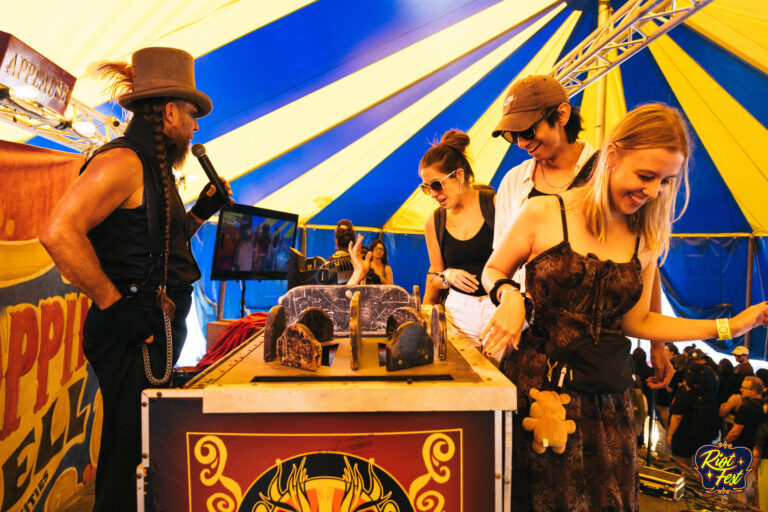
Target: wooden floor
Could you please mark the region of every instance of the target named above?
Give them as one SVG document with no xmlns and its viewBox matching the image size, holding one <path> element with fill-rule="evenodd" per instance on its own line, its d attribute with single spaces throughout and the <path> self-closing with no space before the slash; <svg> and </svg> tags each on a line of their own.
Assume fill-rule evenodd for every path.
<svg viewBox="0 0 768 512">
<path fill-rule="evenodd" d="M 704 511 L 715 512 L 741 512 L 759 510 L 755 507 L 751 508 L 739 503 L 731 502 L 725 502 L 715 497 L 706 494 L 701 487 L 698 475 L 691 470 L 684 469 L 671 460 L 664 458 L 652 462 L 653 465 L 662 469 L 680 471 L 686 476 L 686 486 L 685 497 L 678 501 L 664 499 L 641 492 L 639 498 L 640 512 L 681 512 L 685 511 L 696 512 Z M 93 481 L 84 487 L 81 493 L 73 497 L 64 507 L 61 512 L 91 512 L 94 502 L 94 487 Z"/>
</svg>

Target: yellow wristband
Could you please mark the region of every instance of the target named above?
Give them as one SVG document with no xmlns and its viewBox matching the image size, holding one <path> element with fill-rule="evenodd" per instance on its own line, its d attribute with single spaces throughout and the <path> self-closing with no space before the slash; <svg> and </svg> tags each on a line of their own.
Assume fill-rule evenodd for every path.
<svg viewBox="0 0 768 512">
<path fill-rule="evenodd" d="M 729 340 L 733 338 L 731 332 L 728 318 L 720 318 L 716 320 L 716 324 L 717 328 L 718 336 L 720 340 Z"/>
</svg>

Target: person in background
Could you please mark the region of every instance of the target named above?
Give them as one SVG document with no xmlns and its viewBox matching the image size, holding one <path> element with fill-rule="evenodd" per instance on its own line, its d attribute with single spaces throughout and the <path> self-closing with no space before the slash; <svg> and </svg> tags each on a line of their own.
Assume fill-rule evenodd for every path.
<svg viewBox="0 0 768 512">
<path fill-rule="evenodd" d="M 762 402 L 763 384 L 756 376 L 745 377 L 741 384 L 740 393 L 741 400 L 735 411 L 733 427 L 729 431 L 724 439 L 735 446 L 743 446 L 752 449 L 754 444 L 754 439 L 756 432 L 758 426 L 766 420 Z"/>
<path fill-rule="evenodd" d="M 632 357 L 635 375 L 637 375 L 641 385 L 641 389 L 647 403 L 651 404 L 651 390 L 648 386 L 647 382 L 654 374 L 653 369 L 648 365 L 646 352 L 642 347 L 636 347 L 632 353 Z"/>
<path fill-rule="evenodd" d="M 665 343 L 665 351 L 668 358 L 671 361 L 674 356 L 680 354 L 679 350 L 676 345 L 671 343 L 667 343 L 666 345 Z"/>
<path fill-rule="evenodd" d="M 768 420 L 759 425 L 755 437 L 753 452 L 753 464 L 756 468 L 756 480 L 755 491 L 756 489 L 755 504 L 760 510 L 764 511 L 768 510 Z"/>
<path fill-rule="evenodd" d="M 366 249 L 362 243 L 363 237 L 355 232 L 355 227 L 349 219 L 341 219 L 336 225 L 336 250 L 323 266 L 336 273 L 336 284 L 356 285 L 361 284 L 381 284 L 379 276 L 371 270 L 370 262 L 372 254 L 366 258 Z M 354 246 L 358 252 L 361 259 L 365 264 L 365 272 L 359 276 L 360 267 L 356 267 L 352 257 L 351 251 Z"/>
<path fill-rule="evenodd" d="M 419 165 L 419 174 L 422 180 L 421 190 L 438 202 L 439 207 L 425 222 L 425 234 L 430 264 L 426 280 L 424 304 L 437 304 L 440 290 L 450 288 L 445 304 L 449 335 L 469 338 L 478 348 L 480 331 L 490 318 L 495 308 L 480 283 L 480 273 L 492 251 L 494 195 L 492 191 L 480 190 L 474 186 L 474 174 L 465 152 L 470 140 L 467 134 L 458 130 L 449 130 L 424 155 Z"/>
<path fill-rule="evenodd" d="M 705 378 L 701 368 L 694 368 L 687 372 L 683 381 L 683 385 L 675 397 L 670 409 L 670 423 L 667 432 L 667 443 L 671 448 L 672 454 L 678 462 L 689 467 L 692 467 L 692 458 L 700 446 L 712 442 L 713 439 L 699 438 L 696 433 L 697 422 L 704 420 L 697 417 L 694 410 L 698 399 L 702 399 L 711 402 L 711 397 L 706 396 Z"/>
<path fill-rule="evenodd" d="M 768 420 L 763 407 L 762 394 L 764 389 L 762 382 L 759 378 L 752 376 L 747 376 L 742 381 L 740 390 L 742 401 L 735 413 L 733 426 L 723 440 L 735 446 L 742 446 L 748 448 L 753 454 L 758 427 Z M 737 496 L 740 502 L 749 502 L 754 493 L 754 471 L 748 474 L 745 490 Z"/>
<path fill-rule="evenodd" d="M 764 392 L 764 396 L 765 398 L 768 393 L 768 369 L 764 368 L 760 368 L 755 372 L 755 376 L 759 378 L 763 383 L 765 391 Z"/>
<path fill-rule="evenodd" d="M 388 263 L 388 254 L 384 242 L 380 238 L 373 241 L 369 246 L 368 251 L 372 253 L 372 258 L 370 268 L 381 280 L 381 284 L 385 284 L 389 285 L 393 284 L 393 277 L 392 270 Z"/>
<path fill-rule="evenodd" d="M 132 56 L 131 64 L 120 62 L 101 63 L 97 69 L 112 82 L 111 92 L 121 106 L 134 113 L 123 136 L 101 146 L 82 168 L 81 173 L 56 206 L 38 238 L 63 275 L 93 300 L 83 325 L 83 351 L 98 379 L 104 406 L 95 488 L 95 511 L 137 510 L 136 469 L 141 459 L 141 390 L 168 386 L 173 363 L 179 358 L 186 335 L 186 319 L 192 300 L 192 283 L 201 276 L 188 242 L 202 224 L 228 201 L 209 184 L 188 212 L 184 207 L 171 171 L 182 166 L 200 119 L 213 109 L 210 98 L 195 88 L 193 56 L 183 50 L 157 47 L 138 50 Z"/>
<path fill-rule="evenodd" d="M 717 404 L 718 408 L 724 403 L 733 395 L 738 393 L 742 378 L 735 374 L 733 364 L 726 358 L 722 358 L 718 364 L 718 385 Z"/>
<path fill-rule="evenodd" d="M 690 369 L 696 366 L 701 367 L 705 376 L 705 383 L 707 395 L 715 404 L 718 396 L 718 386 L 717 367 L 713 360 L 708 355 L 698 348 L 696 348 L 688 352 Z"/>
<path fill-rule="evenodd" d="M 608 365 L 588 374 L 587 382 L 607 391 L 591 392 L 569 381 L 561 390 L 572 399 L 565 412 L 576 424 L 576 432 L 569 437 L 563 454 L 533 452 L 533 434 L 522 429 L 522 419 L 529 412 L 529 389 L 558 384 L 548 378 L 548 351 L 553 357 L 575 340 L 596 344 L 604 355 L 626 367 L 630 358 L 627 336 L 666 342 L 715 338 L 741 334 L 768 321 L 768 303 L 760 303 L 729 319 L 714 321 L 667 317 L 650 311 L 657 263 L 667 253 L 679 187 L 684 183 L 687 199 L 687 173 L 690 148 L 687 130 L 679 112 L 663 105 L 646 105 L 629 112 L 608 135 L 589 182 L 555 197 L 536 197 L 528 201 L 486 265 L 482 278 L 492 300 L 499 305 L 480 337 L 485 337 L 484 354 L 505 350 L 500 368 L 517 386 L 519 412 L 513 420 L 513 464 L 517 476 L 512 480 L 513 510 L 638 510 L 638 464 L 633 413 L 626 375 L 608 376 L 619 369 Z M 525 263 L 527 292 L 532 298 L 535 309 L 531 328 L 523 332 L 526 311 L 524 297 L 511 277 Z M 545 333 L 543 340 L 532 333 Z"/>
<path fill-rule="evenodd" d="M 657 389 L 656 398 L 656 412 L 659 420 L 665 429 L 668 428 L 669 420 L 669 410 L 674 394 L 670 384 L 675 377 L 678 368 L 672 363 L 674 356 L 679 355 L 679 351 L 674 344 L 668 343 L 664 345 L 665 354 L 673 369 L 673 375 L 665 385 Z M 678 377 L 678 381 L 681 380 L 682 377 Z"/>
<path fill-rule="evenodd" d="M 738 363 L 734 370 L 737 375 L 746 376 L 750 376 L 754 375 L 754 370 L 749 360 L 749 350 L 745 346 L 741 345 L 734 348 L 731 353 L 734 355 L 737 362 Z"/>
</svg>

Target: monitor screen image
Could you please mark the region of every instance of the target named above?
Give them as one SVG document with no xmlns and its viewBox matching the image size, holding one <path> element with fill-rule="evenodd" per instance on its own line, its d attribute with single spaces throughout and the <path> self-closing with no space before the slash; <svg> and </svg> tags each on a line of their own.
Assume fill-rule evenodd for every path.
<svg viewBox="0 0 768 512">
<path fill-rule="evenodd" d="M 298 215 L 239 204 L 223 207 L 219 215 L 211 275 L 211 280 L 286 280 L 288 275 L 290 258 L 290 249 L 294 246 L 298 222 Z"/>
</svg>

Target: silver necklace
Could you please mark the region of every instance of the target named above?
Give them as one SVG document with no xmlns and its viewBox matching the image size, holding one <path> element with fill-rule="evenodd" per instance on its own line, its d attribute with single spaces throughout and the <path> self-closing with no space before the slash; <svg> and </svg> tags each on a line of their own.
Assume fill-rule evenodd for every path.
<svg viewBox="0 0 768 512">
<path fill-rule="evenodd" d="M 566 188 L 572 184 L 578 174 L 575 172 L 568 182 L 563 185 L 554 185 L 547 179 L 546 174 L 544 167 L 537 162 L 542 170 L 541 174 L 546 184 L 552 188 L 557 189 L 562 189 Z"/>
</svg>

